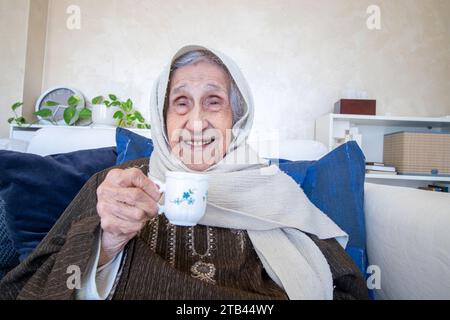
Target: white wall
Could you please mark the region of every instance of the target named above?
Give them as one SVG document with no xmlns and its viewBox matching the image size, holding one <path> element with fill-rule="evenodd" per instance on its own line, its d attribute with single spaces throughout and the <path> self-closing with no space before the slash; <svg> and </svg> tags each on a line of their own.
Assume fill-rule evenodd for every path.
<svg viewBox="0 0 450 320">
<path fill-rule="evenodd" d="M 29 0 L 0 0 L 0 138 L 8 136 L 9 132 L 9 126 L 6 120 L 14 115 L 10 110 L 10 106 L 17 101 L 22 101 L 25 69 L 26 41 L 27 39 Z"/>
<path fill-rule="evenodd" d="M 319 116 L 332 110 L 333 103 L 348 90 L 366 91 L 369 98 L 377 99 L 379 114 L 390 113 L 394 115 L 437 116 L 450 114 L 450 1 L 444 0 L 233 0 L 213 2 L 204 0 L 178 1 L 174 0 L 50 0 L 43 89 L 57 85 L 69 85 L 77 87 L 90 98 L 97 94 L 111 92 L 134 99 L 141 110 L 147 115 L 152 83 L 173 52 L 183 45 L 193 43 L 213 46 L 237 60 L 253 89 L 257 109 L 255 123 L 257 129 L 279 129 L 281 138 L 312 138 L 314 134 L 314 120 Z M 367 8 L 371 3 L 381 7 L 381 31 L 371 31 L 366 28 Z M 81 10 L 81 30 L 70 30 L 66 27 L 67 9 L 71 5 L 78 5 Z"/>
</svg>

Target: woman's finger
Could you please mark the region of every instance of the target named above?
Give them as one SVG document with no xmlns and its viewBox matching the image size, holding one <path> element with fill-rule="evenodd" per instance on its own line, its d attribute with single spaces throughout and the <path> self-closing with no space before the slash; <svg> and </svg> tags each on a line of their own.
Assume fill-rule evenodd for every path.
<svg viewBox="0 0 450 320">
<path fill-rule="evenodd" d="M 159 201 L 161 194 L 156 184 L 151 180 L 140 170 L 136 168 L 127 169 L 122 171 L 120 175 L 120 180 L 119 184 L 123 187 L 134 187 L 138 188 L 142 190 L 154 200 Z"/>
<path fill-rule="evenodd" d="M 115 200 L 106 201 L 107 207 L 108 205 L 108 210 L 117 217 L 124 220 L 134 222 L 138 222 L 147 221 L 151 218 L 157 215 L 157 208 L 155 205 L 155 209 L 150 212 L 146 212 L 146 211 L 138 207 L 129 205 Z"/>
<path fill-rule="evenodd" d="M 140 188 L 120 188 L 107 186 L 103 186 L 103 187 L 99 195 L 103 201 L 111 202 L 116 201 L 128 204 L 128 205 L 136 207 L 144 211 L 151 216 L 157 212 L 158 208 L 156 201 L 152 198 Z"/>
</svg>

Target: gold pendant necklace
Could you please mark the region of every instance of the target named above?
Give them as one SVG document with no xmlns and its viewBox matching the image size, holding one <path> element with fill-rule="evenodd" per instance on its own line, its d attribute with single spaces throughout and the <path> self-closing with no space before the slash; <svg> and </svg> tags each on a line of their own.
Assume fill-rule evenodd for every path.
<svg viewBox="0 0 450 320">
<path fill-rule="evenodd" d="M 192 277 L 206 282 L 211 284 L 215 284 L 216 282 L 214 278 L 215 277 L 216 269 L 213 263 L 207 263 L 202 260 L 204 259 L 211 258 L 216 247 L 215 238 L 215 230 L 210 227 L 206 227 L 207 233 L 207 244 L 206 251 L 202 254 L 198 253 L 195 248 L 195 236 L 193 227 L 189 227 L 187 234 L 188 242 L 187 240 L 187 245 L 192 257 L 197 257 L 200 259 L 194 263 L 191 267 L 191 275 Z"/>
</svg>

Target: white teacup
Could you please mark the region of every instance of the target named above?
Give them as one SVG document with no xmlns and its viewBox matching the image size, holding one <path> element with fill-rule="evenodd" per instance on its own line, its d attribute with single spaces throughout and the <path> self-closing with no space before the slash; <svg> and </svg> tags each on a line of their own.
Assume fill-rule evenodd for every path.
<svg viewBox="0 0 450 320">
<path fill-rule="evenodd" d="M 208 184 L 208 176 L 204 174 L 200 174 L 181 172 L 168 172 L 166 174 L 166 181 L 165 183 L 152 179 L 159 187 L 160 192 L 164 194 L 164 204 L 159 206 L 159 214 L 164 213 L 171 224 L 181 226 L 195 226 L 205 214 L 207 200 Z"/>
</svg>

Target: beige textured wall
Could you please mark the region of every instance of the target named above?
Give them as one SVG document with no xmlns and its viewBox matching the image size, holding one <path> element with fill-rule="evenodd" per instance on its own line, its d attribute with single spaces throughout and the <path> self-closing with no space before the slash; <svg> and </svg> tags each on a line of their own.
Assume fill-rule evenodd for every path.
<svg viewBox="0 0 450 320">
<path fill-rule="evenodd" d="M 279 129 L 281 138 L 314 138 L 314 119 L 332 110 L 333 103 L 347 91 L 366 91 L 369 98 L 377 98 L 379 114 L 426 116 L 438 116 L 450 114 L 450 0 L 255 0 L 251 1 L 233 0 L 212 2 L 205 0 L 178 1 L 172 0 L 51 0 L 50 4 L 44 79 L 44 88 L 62 84 L 72 85 L 80 89 L 90 98 L 99 93 L 114 92 L 122 96 L 132 97 L 147 116 L 151 85 L 170 55 L 182 45 L 192 43 L 202 44 L 214 47 L 234 58 L 243 70 L 253 90 L 257 109 L 255 124 L 257 129 Z M 366 27 L 367 7 L 373 3 L 381 7 L 381 31 L 371 31 Z M 81 10 L 81 30 L 68 30 L 66 26 L 68 5 L 78 5 Z"/>
<path fill-rule="evenodd" d="M 26 43 L 27 37 L 29 0 L 0 0 L 0 138 L 9 136 L 9 126 L 6 120 L 14 115 L 9 109 L 12 104 L 18 101 L 22 101 L 25 67 Z"/>
</svg>

